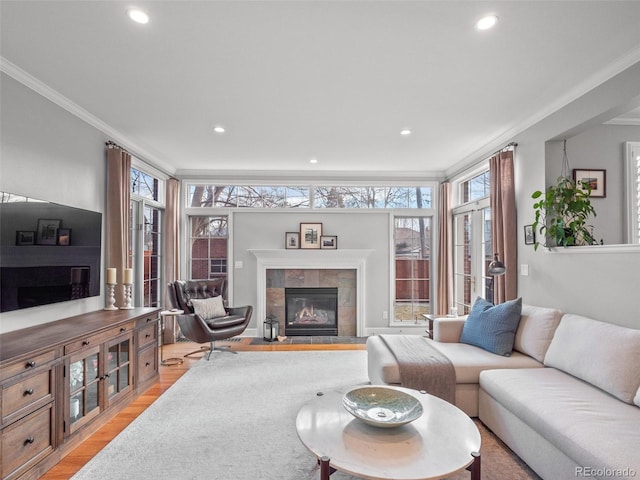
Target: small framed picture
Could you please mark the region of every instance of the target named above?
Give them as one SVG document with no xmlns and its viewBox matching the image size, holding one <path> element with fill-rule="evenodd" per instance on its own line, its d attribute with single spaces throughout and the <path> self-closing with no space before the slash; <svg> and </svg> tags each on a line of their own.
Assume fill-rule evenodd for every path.
<svg viewBox="0 0 640 480">
<path fill-rule="evenodd" d="M 321 247 L 319 248 L 324 249 L 337 249 L 337 236 L 321 236 L 320 241 Z"/>
<path fill-rule="evenodd" d="M 525 244 L 527 245 L 531 245 L 535 244 L 535 232 L 532 225 L 525 225 L 524 228 L 524 236 Z"/>
<path fill-rule="evenodd" d="M 61 224 L 61 220 L 39 219 L 38 222 L 36 242 L 39 245 L 57 245 L 57 231 Z"/>
<path fill-rule="evenodd" d="M 16 231 L 16 245 L 34 245 L 36 236 L 34 231 Z"/>
<path fill-rule="evenodd" d="M 298 232 L 286 232 L 285 235 L 285 248 L 288 249 L 299 249 L 300 247 L 300 233 Z"/>
<path fill-rule="evenodd" d="M 300 223 L 300 248 L 305 249 L 320 249 L 320 238 L 322 235 L 322 223 Z"/>
<path fill-rule="evenodd" d="M 67 228 L 58 228 L 57 233 L 57 244 L 63 246 L 67 246 L 71 245 L 71 229 Z"/>
<path fill-rule="evenodd" d="M 573 179 L 577 186 L 582 187 L 586 191 L 585 184 L 591 191 L 590 197 L 594 198 L 598 197 L 602 198 L 606 197 L 606 170 L 602 169 L 573 169 Z"/>
</svg>

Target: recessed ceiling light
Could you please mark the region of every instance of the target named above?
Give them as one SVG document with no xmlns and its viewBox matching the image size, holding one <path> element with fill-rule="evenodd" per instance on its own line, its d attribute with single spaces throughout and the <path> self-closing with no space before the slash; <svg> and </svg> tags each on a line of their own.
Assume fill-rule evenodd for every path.
<svg viewBox="0 0 640 480">
<path fill-rule="evenodd" d="M 476 24 L 476 28 L 480 30 L 486 30 L 492 28 L 497 23 L 498 19 L 499 18 L 495 15 L 491 14 L 492 15 L 487 15 L 481 18 Z"/>
<path fill-rule="evenodd" d="M 226 131 L 224 127 L 220 126 L 215 126 L 213 131 L 220 134 L 225 133 L 225 131 Z"/>
<path fill-rule="evenodd" d="M 147 24 L 149 21 L 149 17 L 145 12 L 141 10 L 136 8 L 132 8 L 127 11 L 129 17 L 134 21 L 141 24 Z"/>
<path fill-rule="evenodd" d="M 404 129 L 400 131 L 400 133 L 402 136 L 406 136 L 411 135 L 412 131 L 409 129 Z"/>
<path fill-rule="evenodd" d="M 308 161 L 313 164 L 319 163 L 317 162 L 319 161 L 315 158 L 313 158 Z"/>
</svg>

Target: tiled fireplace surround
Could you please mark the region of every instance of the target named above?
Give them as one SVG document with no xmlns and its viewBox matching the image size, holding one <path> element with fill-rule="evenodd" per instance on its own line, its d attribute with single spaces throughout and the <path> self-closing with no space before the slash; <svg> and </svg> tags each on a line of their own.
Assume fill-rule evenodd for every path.
<svg viewBox="0 0 640 480">
<path fill-rule="evenodd" d="M 285 289 L 295 287 L 313 288 L 318 287 L 338 287 L 338 336 L 356 336 L 356 269 L 266 269 L 266 316 L 278 319 L 280 332 L 285 332 Z"/>
<path fill-rule="evenodd" d="M 338 287 L 338 336 L 362 336 L 364 331 L 366 280 L 366 270 L 367 258 L 373 250 L 357 249 L 320 250 L 286 249 L 250 250 L 257 260 L 257 297 L 256 314 L 258 335 L 263 336 L 263 323 L 268 315 L 279 319 L 280 333 L 284 335 L 285 301 L 285 287 Z"/>
</svg>

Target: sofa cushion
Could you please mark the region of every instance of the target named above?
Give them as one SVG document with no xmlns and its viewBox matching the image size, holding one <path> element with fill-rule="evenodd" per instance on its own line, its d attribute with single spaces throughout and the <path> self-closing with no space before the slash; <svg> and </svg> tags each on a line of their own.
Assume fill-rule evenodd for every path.
<svg viewBox="0 0 640 480">
<path fill-rule="evenodd" d="M 556 309 L 523 304 L 519 325 L 516 332 L 514 344 L 514 350 L 528 355 L 542 363 L 556 329 L 562 316 L 562 312 Z"/>
<path fill-rule="evenodd" d="M 194 309 L 194 313 L 201 317 L 204 320 L 208 320 L 213 318 L 226 316 L 227 314 L 223 304 L 222 296 L 218 295 L 213 297 L 204 299 L 190 299 Z"/>
<path fill-rule="evenodd" d="M 499 355 L 510 355 L 513 349 L 515 334 L 521 316 L 522 304 L 522 298 L 505 302 L 495 306 L 490 302 L 478 296 L 463 327 L 460 342 L 476 346 Z"/>
<path fill-rule="evenodd" d="M 640 456 L 636 453 L 640 442 L 640 409 L 625 403 L 585 382 L 553 368 L 539 368 L 537 369 L 496 370 L 485 371 L 480 374 L 480 388 L 494 400 L 523 421 L 531 428 L 579 465 L 586 467 L 615 469 L 628 468 L 640 473 Z"/>
<path fill-rule="evenodd" d="M 545 365 L 557 368 L 586 381 L 604 390 L 625 402 L 632 404 L 640 385 L 640 331 L 571 314 L 565 314 L 556 330 L 544 360 Z"/>
</svg>

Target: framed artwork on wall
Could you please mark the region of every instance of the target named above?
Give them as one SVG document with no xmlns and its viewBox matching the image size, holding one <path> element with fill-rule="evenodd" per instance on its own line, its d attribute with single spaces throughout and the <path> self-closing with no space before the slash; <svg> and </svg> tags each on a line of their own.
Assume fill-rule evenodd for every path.
<svg viewBox="0 0 640 480">
<path fill-rule="evenodd" d="M 590 198 L 595 198 L 599 197 L 602 198 L 606 197 L 606 170 L 602 169 L 573 169 L 573 178 L 576 185 L 581 186 L 583 184 L 587 184 L 591 190 Z"/>
<path fill-rule="evenodd" d="M 16 245 L 34 245 L 35 243 L 36 231 L 16 231 Z"/>
<path fill-rule="evenodd" d="M 337 236 L 326 236 L 324 235 L 320 237 L 321 250 L 322 249 L 337 249 Z"/>
<path fill-rule="evenodd" d="M 57 233 L 57 244 L 63 246 L 67 246 L 71 245 L 71 229 L 67 228 L 58 228 Z"/>
<path fill-rule="evenodd" d="M 320 238 L 322 235 L 322 223 L 300 223 L 300 248 L 305 249 L 320 249 Z"/>
<path fill-rule="evenodd" d="M 524 228 L 524 236 L 525 244 L 527 245 L 531 245 L 535 244 L 535 232 L 533 228 L 533 225 L 525 225 Z"/>
<path fill-rule="evenodd" d="M 37 236 L 36 243 L 40 245 L 57 245 L 57 231 L 61 224 L 61 220 L 39 219 L 37 229 Z"/>
<path fill-rule="evenodd" d="M 285 237 L 285 248 L 288 249 L 299 249 L 300 247 L 300 233 L 298 232 L 286 232 Z"/>
</svg>

